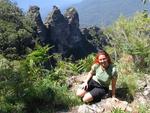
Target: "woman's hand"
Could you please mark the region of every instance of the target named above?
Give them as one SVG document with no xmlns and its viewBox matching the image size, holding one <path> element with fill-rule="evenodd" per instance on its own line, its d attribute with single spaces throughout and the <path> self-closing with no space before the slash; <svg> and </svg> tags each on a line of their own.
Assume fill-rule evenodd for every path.
<svg viewBox="0 0 150 113">
<path fill-rule="evenodd" d="M 87 90 L 88 89 L 88 85 L 87 82 L 84 82 L 82 85 L 82 89 Z"/>
</svg>

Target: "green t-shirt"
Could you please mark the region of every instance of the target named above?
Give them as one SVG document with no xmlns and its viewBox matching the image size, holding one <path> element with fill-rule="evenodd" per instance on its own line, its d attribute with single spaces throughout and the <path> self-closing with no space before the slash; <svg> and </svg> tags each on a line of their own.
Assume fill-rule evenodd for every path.
<svg viewBox="0 0 150 113">
<path fill-rule="evenodd" d="M 109 64 L 109 66 L 106 70 L 101 67 L 102 66 L 98 64 L 94 64 L 92 67 L 92 69 L 95 73 L 95 74 L 92 79 L 99 83 L 100 84 L 105 87 L 109 87 L 110 83 L 110 82 L 112 79 L 116 79 L 117 78 L 117 74 L 115 66 L 111 64 L 110 66 Z"/>
</svg>

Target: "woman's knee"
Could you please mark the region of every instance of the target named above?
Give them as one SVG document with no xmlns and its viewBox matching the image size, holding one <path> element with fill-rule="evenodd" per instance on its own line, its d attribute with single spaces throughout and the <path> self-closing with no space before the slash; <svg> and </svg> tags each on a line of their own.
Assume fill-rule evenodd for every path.
<svg viewBox="0 0 150 113">
<path fill-rule="evenodd" d="M 87 92 L 81 89 L 78 89 L 76 93 L 77 96 L 79 97 L 83 97 L 85 94 Z"/>
<path fill-rule="evenodd" d="M 92 95 L 90 93 L 86 93 L 83 98 L 82 97 L 83 102 L 91 102 L 93 99 Z"/>
</svg>

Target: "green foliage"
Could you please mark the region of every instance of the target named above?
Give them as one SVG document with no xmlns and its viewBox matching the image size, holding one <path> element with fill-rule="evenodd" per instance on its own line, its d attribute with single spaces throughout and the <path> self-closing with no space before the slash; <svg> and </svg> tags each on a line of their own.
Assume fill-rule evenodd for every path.
<svg viewBox="0 0 150 113">
<path fill-rule="evenodd" d="M 14 64 L 3 57 L 1 55 L 0 63 L 2 68 L 0 70 L 0 91 L 1 89 L 0 96 L 0 109 L 1 113 L 9 113 L 14 112 L 18 113 L 23 112 L 22 110 L 24 107 L 24 103 L 22 103 L 22 99 L 20 99 L 22 94 L 21 92 L 22 90 L 21 84 L 20 83 L 22 82 L 22 78 L 21 77 L 23 76 L 19 75 L 19 74 L 14 68 Z"/>
<path fill-rule="evenodd" d="M 22 55 L 23 55 L 27 52 L 26 51 L 27 46 L 31 46 L 30 41 L 33 37 L 34 30 L 33 27 L 32 29 L 33 25 L 29 19 L 30 18 L 25 17 L 25 16 L 21 10 L 14 4 L 8 0 L 1 0 L 0 3 L 0 38 L 0 53 L 4 54 L 7 57 L 12 59 L 16 59 Z M 24 40 L 28 41 L 28 43 L 24 43 Z"/>
<path fill-rule="evenodd" d="M 53 47 L 49 47 L 48 45 L 44 47 L 41 46 L 37 44 L 37 46 L 36 46 L 34 51 L 28 55 L 27 56 L 26 60 L 28 60 L 26 61 L 31 63 L 29 63 L 32 68 L 34 65 L 34 64 L 39 65 L 40 65 L 45 62 L 49 60 L 52 56 L 49 56 L 48 54 L 49 50 Z"/>
<path fill-rule="evenodd" d="M 124 111 L 118 108 L 114 109 L 111 113 L 128 113 Z"/>
<path fill-rule="evenodd" d="M 77 74 L 77 68 L 76 64 L 72 63 L 73 62 L 69 59 L 66 59 L 62 60 L 61 55 L 56 53 L 57 54 L 53 54 L 53 58 L 57 61 L 55 65 L 56 65 L 54 69 L 53 67 L 50 71 L 50 75 L 49 73 L 50 78 L 49 79 L 53 80 L 51 81 L 56 81 L 57 83 L 64 84 L 66 80 L 67 77 L 72 76 Z"/>
<path fill-rule="evenodd" d="M 91 54 L 89 55 L 84 59 L 78 60 L 76 66 L 77 64 L 77 72 L 80 73 L 86 72 L 90 71 L 92 65 L 95 57 L 95 54 Z"/>
<path fill-rule="evenodd" d="M 50 75 L 52 80 L 54 80 L 58 82 L 59 83 L 64 84 L 65 80 L 66 82 L 66 77 L 72 76 L 77 74 L 77 69 L 76 65 L 70 62 L 63 61 L 59 61 L 58 63 L 57 61 L 57 65 L 54 69 L 53 71 L 52 69 L 52 73 Z"/>
<path fill-rule="evenodd" d="M 138 111 L 140 113 L 149 113 L 150 111 L 150 105 L 140 105 Z"/>
<path fill-rule="evenodd" d="M 115 63 L 117 67 L 118 71 L 118 74 L 117 87 L 122 88 L 127 88 L 128 90 L 128 94 L 133 95 L 134 95 L 137 89 L 138 84 L 137 86 L 138 72 L 137 74 L 134 70 L 135 66 L 132 60 L 130 55 L 124 54 L 123 54 L 121 58 L 118 62 Z"/>
<path fill-rule="evenodd" d="M 121 58 L 120 57 L 120 53 L 126 53 L 132 55 L 136 64 L 137 70 L 144 71 L 148 72 L 150 65 L 150 48 L 149 50 L 150 46 L 149 40 L 150 41 L 149 35 L 150 29 L 149 27 L 150 19 L 147 15 L 146 13 L 137 13 L 133 18 L 127 19 L 123 17 L 120 17 L 118 21 L 110 28 L 108 30 L 106 34 L 107 34 L 107 36 L 112 38 L 112 43 L 111 41 L 115 53 L 118 58 L 117 59 Z"/>
<path fill-rule="evenodd" d="M 86 72 L 90 70 L 95 56 L 94 54 L 91 54 L 84 59 L 79 60 L 74 62 L 70 61 L 69 59 L 61 60 L 60 56 L 57 54 L 54 55 L 55 59 L 57 59 L 57 63 L 55 68 L 51 70 L 50 76 L 49 74 L 51 80 L 58 81 L 56 82 L 61 83 L 63 84 L 66 80 L 67 77 L 69 77 L 77 75 L 80 73 Z"/>
<path fill-rule="evenodd" d="M 0 1 L 1 5 L 0 3 L 1 8 L 0 11 L 0 16 L 2 20 L 8 21 L 14 23 L 18 23 L 16 24 L 21 25 L 21 21 L 20 20 L 23 14 L 23 12 L 17 7 L 16 6 L 16 5 L 11 2 L 9 1 L 11 0 L 2 0 Z"/>
<path fill-rule="evenodd" d="M 43 63 L 44 62 L 48 61 L 51 57 L 46 54 L 47 52 L 50 48 L 47 46 L 43 47 L 40 47 L 29 54 L 25 60 L 15 61 L 8 61 L 5 57 L 1 56 L 0 59 L 0 91 L 0 112 L 3 113 L 26 113 L 30 112 L 34 113 L 41 112 L 39 113 L 45 112 L 47 113 L 52 112 L 58 107 L 66 108 L 70 106 L 75 105 L 79 103 L 79 101 L 75 95 L 68 91 L 67 87 L 64 83 L 60 83 L 57 81 L 61 81 L 62 78 L 55 79 L 50 75 L 54 75 L 53 73 L 55 73 L 55 76 L 59 76 L 61 74 L 56 74 L 57 73 L 56 72 L 48 70 L 44 68 Z M 55 68 L 59 69 L 58 67 Z"/>
</svg>

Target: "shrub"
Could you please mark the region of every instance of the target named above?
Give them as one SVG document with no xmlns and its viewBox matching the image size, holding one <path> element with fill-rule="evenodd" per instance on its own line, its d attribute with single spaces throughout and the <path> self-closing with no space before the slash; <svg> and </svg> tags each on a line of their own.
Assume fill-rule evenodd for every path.
<svg viewBox="0 0 150 113">
<path fill-rule="evenodd" d="M 78 73 L 82 73 L 85 72 L 90 71 L 92 65 L 95 57 L 95 54 L 91 54 L 89 55 L 84 59 L 78 60 L 76 66 L 77 64 L 77 69 L 78 67 L 77 71 Z"/>
<path fill-rule="evenodd" d="M 65 83 L 60 84 L 58 81 L 60 80 L 58 79 L 53 79 L 51 75 L 55 75 L 53 74 L 54 72 L 56 76 L 60 76 L 53 71 L 44 68 L 44 66 L 42 65 L 44 61 L 47 61 L 49 57 L 46 53 L 49 49 L 49 47 L 45 46 L 47 47 L 40 48 L 32 52 L 28 55 L 26 59 L 18 61 L 9 61 L 5 58 L 1 56 L 0 61 L 0 66 L 3 68 L 0 68 L 0 91 L 1 89 L 0 96 L 0 112 L 3 113 L 13 113 L 11 112 L 20 113 L 26 113 L 30 112 L 34 113 L 38 113 L 38 112 L 42 113 L 48 112 L 46 113 L 53 112 L 54 112 L 56 108 L 60 106 L 64 107 L 68 107 L 76 104 L 80 102 L 79 101 L 71 92 L 69 92 Z"/>
<path fill-rule="evenodd" d="M 119 59 L 120 55 L 120 53 L 126 53 L 132 55 L 134 59 L 134 63 L 136 64 L 136 70 L 144 71 L 148 72 L 150 69 L 149 70 L 150 64 L 150 45 L 149 41 L 150 41 L 149 35 L 150 31 L 149 27 L 150 19 L 147 15 L 146 13 L 138 13 L 133 17 L 129 19 L 123 18 L 125 17 L 120 17 L 113 26 L 106 31 L 107 36 L 112 38 L 111 43 L 114 51 L 116 55 L 115 56 L 117 60 Z"/>
<path fill-rule="evenodd" d="M 133 62 L 132 56 L 131 55 L 123 54 L 121 58 L 116 64 L 116 65 L 118 69 L 118 75 L 117 86 L 121 88 L 122 86 L 122 88 L 126 88 L 128 89 L 128 93 L 132 95 L 134 95 L 137 89 L 137 83 L 138 75 L 134 70 L 135 66 Z"/>
</svg>

